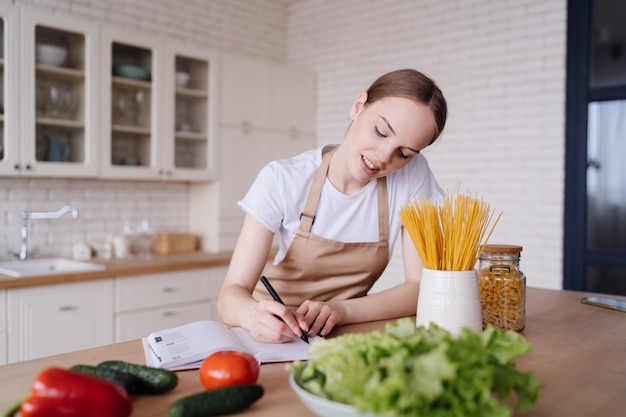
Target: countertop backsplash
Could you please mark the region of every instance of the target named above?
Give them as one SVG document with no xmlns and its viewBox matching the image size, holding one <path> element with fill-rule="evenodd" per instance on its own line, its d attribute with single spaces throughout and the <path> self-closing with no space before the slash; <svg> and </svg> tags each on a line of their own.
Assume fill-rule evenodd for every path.
<svg viewBox="0 0 626 417">
<path fill-rule="evenodd" d="M 184 183 L 153 181 L 123 181 L 68 179 L 28 179 L 0 178 L 0 260 L 12 259 L 9 251 L 20 251 L 21 214 L 22 210 L 35 211 L 56 211 L 68 204 L 77 207 L 80 216 L 75 220 L 69 214 L 57 219 L 33 219 L 28 221 L 28 249 L 39 248 L 41 257 L 59 256 L 72 257 L 72 245 L 85 240 L 95 251 L 102 251 L 107 240 L 123 233 L 125 222 L 134 230 L 138 229 L 143 220 L 147 220 L 153 231 L 188 231 L 189 217 L 189 185 Z"/>
</svg>

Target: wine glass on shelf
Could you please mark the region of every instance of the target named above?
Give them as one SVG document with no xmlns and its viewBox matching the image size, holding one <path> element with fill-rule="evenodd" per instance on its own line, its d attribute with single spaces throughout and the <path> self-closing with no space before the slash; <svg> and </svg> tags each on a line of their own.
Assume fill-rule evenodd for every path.
<svg viewBox="0 0 626 417">
<path fill-rule="evenodd" d="M 59 117 L 60 111 L 59 111 L 62 105 L 62 89 L 60 85 L 55 82 L 49 82 L 48 85 L 46 95 L 47 100 L 47 104 L 46 115 L 55 118 Z"/>
<path fill-rule="evenodd" d="M 112 97 L 112 107 L 113 123 L 121 125 L 134 126 L 138 125 L 138 111 L 143 103 L 143 93 L 141 90 L 135 91 L 120 89 L 114 89 Z"/>
<path fill-rule="evenodd" d="M 189 118 L 190 114 L 189 101 L 183 98 L 176 98 L 176 130 L 180 132 L 188 132 L 192 130 Z"/>
<path fill-rule="evenodd" d="M 60 91 L 61 96 L 59 105 L 59 109 L 60 117 L 64 118 L 69 120 L 74 119 L 76 109 L 78 104 L 78 100 L 77 95 L 73 92 L 72 87 L 70 83 L 66 83 L 61 86 Z"/>
</svg>

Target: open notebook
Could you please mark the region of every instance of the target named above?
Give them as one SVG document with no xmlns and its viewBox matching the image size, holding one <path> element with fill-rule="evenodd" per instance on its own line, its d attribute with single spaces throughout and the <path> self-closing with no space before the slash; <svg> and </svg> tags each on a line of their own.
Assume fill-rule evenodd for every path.
<svg viewBox="0 0 626 417">
<path fill-rule="evenodd" d="M 309 359 L 309 344 L 297 338 L 287 343 L 265 343 L 254 340 L 248 330 L 237 327 L 229 328 L 221 322 L 210 320 L 192 322 L 188 324 L 154 332 L 142 339 L 147 366 L 172 370 L 178 370 L 199 368 L 205 358 L 212 353 L 222 350 L 237 350 L 251 353 L 260 363 L 279 362 L 285 362 Z"/>
</svg>

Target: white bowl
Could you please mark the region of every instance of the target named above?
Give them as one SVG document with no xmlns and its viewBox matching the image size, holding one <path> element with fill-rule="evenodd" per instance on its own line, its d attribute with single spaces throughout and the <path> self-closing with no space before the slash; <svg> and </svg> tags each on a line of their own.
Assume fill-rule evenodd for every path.
<svg viewBox="0 0 626 417">
<path fill-rule="evenodd" d="M 181 87 L 186 87 L 188 83 L 190 77 L 190 73 L 180 72 L 176 72 L 176 86 Z"/>
<path fill-rule="evenodd" d="M 292 388 L 306 407 L 319 417 L 378 417 L 378 415 L 371 412 L 367 412 L 361 413 L 352 406 L 323 398 L 311 393 L 300 386 L 298 384 L 295 380 L 293 372 L 289 377 L 289 381 Z"/>
<path fill-rule="evenodd" d="M 67 54 L 67 49 L 63 47 L 54 45 L 44 44 L 37 44 L 36 49 L 36 59 L 38 63 L 49 65 L 58 66 L 62 65 L 65 61 Z"/>
</svg>

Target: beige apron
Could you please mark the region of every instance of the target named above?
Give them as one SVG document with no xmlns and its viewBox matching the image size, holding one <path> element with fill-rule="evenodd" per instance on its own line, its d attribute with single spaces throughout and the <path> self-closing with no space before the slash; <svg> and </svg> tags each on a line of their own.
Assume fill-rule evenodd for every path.
<svg viewBox="0 0 626 417">
<path fill-rule="evenodd" d="M 344 243 L 323 238 L 310 232 L 314 220 L 315 214 L 332 155 L 334 150 L 324 155 L 309 192 L 298 230 L 283 259 L 279 264 L 270 266 L 264 273 L 287 306 L 296 307 L 308 299 L 319 301 L 342 300 L 366 295 L 369 290 L 384 270 L 389 260 L 388 227 L 389 222 L 386 178 L 377 178 L 378 220 L 379 242 L 356 242 Z M 252 296 L 258 300 L 271 297 L 259 281 Z"/>
</svg>

